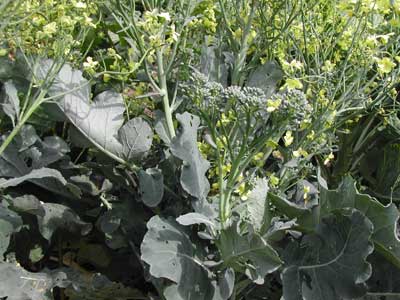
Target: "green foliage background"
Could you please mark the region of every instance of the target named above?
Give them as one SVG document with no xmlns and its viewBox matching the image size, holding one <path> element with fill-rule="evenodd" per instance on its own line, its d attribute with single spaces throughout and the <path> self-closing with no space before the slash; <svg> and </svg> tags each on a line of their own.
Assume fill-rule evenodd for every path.
<svg viewBox="0 0 400 300">
<path fill-rule="evenodd" d="M 67 1 L 61 0 L 2 0 L 0 5 L 0 298 L 9 300 L 80 299 L 240 300 L 277 299 L 293 300 L 396 299 L 400 297 L 398 285 L 400 262 L 399 218 L 400 146 L 399 92 L 400 88 L 400 2 L 396 0 L 311 1 L 233 0 L 140 0 Z"/>
</svg>

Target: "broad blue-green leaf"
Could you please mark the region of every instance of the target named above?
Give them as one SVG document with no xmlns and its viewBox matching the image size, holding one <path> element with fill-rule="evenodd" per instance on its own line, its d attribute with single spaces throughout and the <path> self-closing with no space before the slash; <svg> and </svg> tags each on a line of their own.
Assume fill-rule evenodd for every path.
<svg viewBox="0 0 400 300">
<path fill-rule="evenodd" d="M 20 107 L 20 101 L 18 96 L 18 92 L 14 84 L 11 80 L 4 82 L 4 93 L 1 94 L 2 99 L 0 99 L 0 106 L 1 106 L 4 113 L 11 119 L 14 126 L 19 117 Z"/>
<path fill-rule="evenodd" d="M 372 266 L 372 275 L 369 279 L 367 283 L 368 287 L 368 292 L 371 293 L 370 297 L 366 296 L 361 300 L 381 300 L 381 295 L 382 297 L 384 292 L 386 296 L 385 300 L 392 300 L 400 299 L 400 269 L 395 266 L 391 263 L 386 260 L 383 256 L 375 252 L 368 257 L 368 261 Z"/>
<path fill-rule="evenodd" d="M 125 107 L 121 95 L 111 91 L 105 91 L 95 97 L 94 101 L 90 104 L 89 98 L 79 97 L 74 97 L 70 96 L 65 98 L 60 104 L 62 109 L 72 124 L 94 145 L 104 152 L 109 153 L 121 158 L 123 151 L 123 147 L 118 138 L 118 130 L 122 127 L 124 120 L 124 115 Z"/>
<path fill-rule="evenodd" d="M 277 252 L 259 235 L 255 233 L 246 235 L 241 235 L 238 233 L 236 223 L 221 232 L 221 236 L 218 244 L 224 264 L 233 268 L 238 271 L 245 273 L 249 279 L 253 280 L 256 284 L 263 284 L 266 275 L 275 271 L 280 267 L 282 263 Z"/>
<path fill-rule="evenodd" d="M 206 300 L 223 299 L 217 297 L 220 293 L 210 278 L 212 274 L 196 254 L 196 250 L 184 228 L 178 225 L 176 222 L 163 219 L 158 216 L 154 216 L 147 224 L 148 229 L 141 246 L 142 260 L 148 264 L 150 273 L 154 278 L 163 278 L 172 281 L 172 284 L 166 287 L 164 294 L 167 300 Z"/>
<path fill-rule="evenodd" d="M 0 57 L 0 81 L 6 81 L 11 79 L 15 81 L 26 83 L 30 76 L 30 71 L 29 66 L 26 62 L 26 58 L 20 51 L 16 51 L 15 59 L 11 59 L 8 55 Z"/>
<path fill-rule="evenodd" d="M 11 206 L 14 211 L 21 212 L 25 212 L 33 215 L 42 216 L 42 218 L 45 214 L 44 208 L 43 208 L 41 203 L 40 202 L 35 196 L 31 195 L 24 195 L 22 196 L 13 198 L 11 204 Z"/>
<path fill-rule="evenodd" d="M 82 221 L 78 215 L 70 208 L 61 204 L 53 203 L 46 203 L 40 202 L 34 195 L 26 195 L 14 198 L 11 202 L 11 207 L 18 212 L 28 213 L 37 217 L 39 230 L 43 237 L 50 241 L 53 234 L 58 228 L 73 233 L 79 233 L 86 236 L 91 230 L 93 226 L 89 223 Z"/>
<path fill-rule="evenodd" d="M 210 187 L 208 180 L 205 174 L 210 166 L 209 162 L 202 157 L 197 145 L 197 131 L 200 124 L 200 119 L 197 117 L 186 112 L 183 114 L 177 114 L 176 118 L 181 125 L 181 129 L 171 143 L 171 151 L 174 156 L 182 160 L 183 164 L 181 174 L 181 184 L 184 190 L 194 197 L 201 199 L 205 198 L 208 194 Z"/>
<path fill-rule="evenodd" d="M 196 213 L 187 213 L 189 214 L 182 215 L 177 218 L 176 221 L 180 224 L 184 226 L 188 226 L 198 224 L 204 224 L 213 228 L 217 225 L 208 217 L 202 214 Z"/>
<path fill-rule="evenodd" d="M 225 86 L 227 85 L 228 75 L 228 67 L 224 57 L 217 56 L 218 47 L 212 46 L 206 46 L 202 49 L 200 65 L 199 68 L 200 72 L 206 75 L 209 81 L 218 82 Z"/>
<path fill-rule="evenodd" d="M 350 177 L 345 178 L 337 190 L 328 190 L 326 183 L 321 176 L 319 177 L 320 187 L 320 202 L 321 208 L 320 212 L 321 216 L 327 215 L 334 210 L 348 207 L 355 208 L 363 213 L 372 223 L 374 227 L 373 234 L 371 238 L 375 245 L 376 250 L 378 251 L 395 265 L 400 268 L 400 241 L 396 233 L 397 224 L 399 217 L 399 212 L 397 208 L 393 203 L 386 206 L 374 198 L 366 194 L 361 194 L 357 191 L 354 180 Z"/>
<path fill-rule="evenodd" d="M 355 187 L 355 181 L 350 177 L 345 177 L 337 190 L 329 190 L 326 181 L 319 175 L 320 196 L 318 210 L 318 214 L 313 214 L 311 210 L 302 208 L 293 203 L 275 195 L 270 194 L 271 203 L 283 214 L 291 219 L 295 219 L 299 227 L 307 231 L 313 231 L 319 222 L 319 218 L 329 214 L 333 211 L 345 208 L 354 208 L 364 213 L 373 224 L 374 228 L 373 234 L 371 238 L 375 245 L 376 250 L 378 251 L 394 264 L 400 268 L 400 241 L 397 236 L 396 232 L 397 224 L 399 217 L 399 212 L 397 208 L 393 203 L 385 206 L 374 198 L 366 194 L 360 194 Z"/>
<path fill-rule="evenodd" d="M 75 70 L 69 65 L 65 64 L 58 73 L 48 93 L 55 98 L 60 94 L 58 105 L 70 122 L 97 148 L 119 162 L 124 162 L 134 159 L 140 158 L 144 153 L 150 149 L 152 138 L 152 131 L 150 127 L 145 121 L 140 118 L 135 118 L 123 126 L 125 107 L 123 99 L 121 95 L 113 91 L 105 91 L 96 96 L 92 102 L 90 100 L 90 87 L 89 83 L 83 76 L 81 71 Z M 45 61 L 44 66 L 39 70 L 42 77 L 47 73 L 51 65 L 51 60 Z"/>
<path fill-rule="evenodd" d="M 275 90 L 279 81 L 283 79 L 283 73 L 279 66 L 275 62 L 270 61 L 255 69 L 250 75 L 246 85 L 252 87 L 256 87 L 262 89 L 265 93 L 267 97 L 270 97 Z"/>
<path fill-rule="evenodd" d="M 30 124 L 22 127 L 20 133 L 17 135 L 0 156 L 0 186 L 4 187 L 9 186 L 14 186 L 26 180 L 28 180 L 48 190 L 65 195 L 71 195 L 65 187 L 65 180 L 59 171 L 51 169 L 45 167 L 62 159 L 67 159 L 66 155 L 69 151 L 69 147 L 61 138 L 54 136 L 46 137 L 42 140 L 38 137 L 34 128 Z M 0 137 L 0 141 L 6 139 L 4 135 Z"/>
<path fill-rule="evenodd" d="M 301 227 L 307 231 L 312 231 L 315 227 L 315 220 L 311 209 L 301 207 L 292 202 L 289 201 L 275 194 L 269 193 L 268 198 L 271 204 L 271 207 L 275 208 L 282 214 L 283 214 L 290 219 L 296 219 L 296 223 Z"/>
<path fill-rule="evenodd" d="M 144 154 L 150 150 L 152 144 L 153 136 L 153 132 L 149 124 L 140 117 L 136 117 L 128 121 L 118 132 L 118 139 L 122 144 L 123 148 L 122 150 L 124 159 L 128 161 L 135 160 L 142 158 Z"/>
<path fill-rule="evenodd" d="M 264 178 L 258 178 L 254 184 L 254 188 L 250 193 L 245 203 L 247 212 L 247 217 L 254 229 L 258 232 L 262 233 L 269 224 L 266 224 L 265 221 L 268 221 L 268 215 L 269 213 L 267 199 L 268 189 L 269 191 L 268 185 L 268 181 Z"/>
<path fill-rule="evenodd" d="M 0 263 L 0 298 L 6 297 L 9 300 L 49 300 L 53 299 L 52 294 L 52 289 L 57 286 L 64 286 L 67 278 L 66 274 L 60 271 L 49 271 L 38 273 L 28 272 L 21 267 L 11 263 L 4 263 Z"/>
<path fill-rule="evenodd" d="M 55 178 L 60 182 L 65 185 L 67 183 L 65 179 L 59 171 L 54 169 L 45 168 L 42 168 L 38 169 L 34 169 L 30 172 L 27 174 L 23 176 L 10 179 L 1 179 L 0 177 L 0 189 L 4 189 L 4 188 L 16 186 L 26 181 L 35 179 L 39 179 L 49 177 Z"/>
<path fill-rule="evenodd" d="M 126 300 L 147 299 L 139 290 L 123 285 L 122 283 L 112 282 L 103 275 L 95 274 L 90 282 L 82 275 L 74 280 L 73 284 L 65 289 L 65 294 L 68 298 L 68 300 L 109 300 L 113 299 L 118 300 Z"/>
<path fill-rule="evenodd" d="M 168 131 L 168 126 L 163 112 L 159 110 L 158 110 L 156 111 L 155 112 L 155 121 L 154 128 L 157 134 L 165 144 L 169 146 L 171 142 L 171 138 Z"/>
<path fill-rule="evenodd" d="M 315 233 L 304 236 L 299 244 L 288 248 L 285 255 L 286 265 L 282 273 L 283 291 L 284 300 L 321 300 L 354 299 L 365 295 L 367 289 L 365 283 L 371 275 L 371 266 L 366 260 L 367 256 L 373 252 L 373 244 L 369 241 L 373 231 L 373 225 L 362 213 L 356 210 L 342 210 L 324 217 L 318 226 Z"/>
<path fill-rule="evenodd" d="M 0 203 L 0 265 L 3 260 L 3 256 L 9 245 L 11 234 L 19 230 L 22 225 L 22 219 L 14 212 L 10 210 L 4 206 Z"/>
<path fill-rule="evenodd" d="M 154 207 L 158 205 L 161 201 L 163 197 L 164 193 L 164 188 L 163 175 L 160 169 L 154 168 L 150 168 L 145 171 L 141 169 L 138 174 L 139 180 L 139 187 L 141 195 L 141 199 L 145 205 L 150 207 Z"/>
<path fill-rule="evenodd" d="M 37 216 L 39 226 L 39 230 L 43 237 L 50 241 L 53 234 L 56 230 L 60 228 L 73 233 L 77 232 L 83 235 L 87 234 L 92 230 L 92 225 L 81 220 L 79 216 L 70 208 L 66 206 L 60 204 L 52 203 L 41 203 L 44 210 L 44 216 Z"/>
</svg>

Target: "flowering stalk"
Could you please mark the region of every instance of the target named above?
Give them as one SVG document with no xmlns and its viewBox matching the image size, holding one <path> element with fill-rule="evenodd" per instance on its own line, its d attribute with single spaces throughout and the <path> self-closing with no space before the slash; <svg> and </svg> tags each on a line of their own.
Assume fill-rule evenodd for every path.
<svg viewBox="0 0 400 300">
<path fill-rule="evenodd" d="M 161 92 L 162 92 L 163 106 L 169 134 L 170 138 L 174 138 L 176 134 L 175 135 L 175 131 L 173 123 L 171 106 L 170 105 L 168 93 L 167 86 L 166 74 L 164 70 L 163 57 L 163 53 L 159 50 L 157 50 L 156 53 L 157 59 L 158 75 Z"/>
<path fill-rule="evenodd" d="M 249 48 L 249 37 L 253 20 L 255 16 L 255 12 L 257 7 L 257 0 L 253 0 L 251 4 L 251 9 L 241 41 L 240 46 L 240 50 L 235 60 L 232 75 L 232 85 L 236 85 L 240 86 L 242 83 L 241 77 L 241 73 L 243 69 L 245 63 L 247 52 Z"/>
</svg>

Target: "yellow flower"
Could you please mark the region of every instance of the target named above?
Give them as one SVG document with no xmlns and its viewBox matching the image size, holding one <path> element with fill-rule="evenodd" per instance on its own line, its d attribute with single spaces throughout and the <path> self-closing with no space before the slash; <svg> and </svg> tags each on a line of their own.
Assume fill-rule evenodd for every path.
<svg viewBox="0 0 400 300">
<path fill-rule="evenodd" d="M 276 110 L 280 107 L 282 100 L 280 99 L 278 99 L 274 100 L 270 99 L 268 100 L 267 101 L 267 110 L 268 112 L 272 112 Z"/>
<path fill-rule="evenodd" d="M 286 147 L 290 146 L 293 143 L 294 139 L 293 134 L 292 136 L 292 131 L 287 131 L 283 139 L 284 139 L 284 143 Z"/>
<path fill-rule="evenodd" d="M 213 183 L 212 186 L 212 190 L 214 191 L 218 191 L 219 189 L 219 183 L 217 182 L 215 183 Z"/>
<path fill-rule="evenodd" d="M 308 195 L 310 191 L 310 187 L 308 186 L 304 186 L 303 189 L 303 199 L 306 201 L 308 199 Z"/>
<path fill-rule="evenodd" d="M 272 152 L 273 157 L 275 158 L 283 161 L 284 159 L 284 158 L 282 154 L 279 150 L 276 150 Z"/>
<path fill-rule="evenodd" d="M 327 166 L 329 165 L 331 161 L 335 158 L 333 153 L 331 152 L 326 158 L 324 161 L 324 165 Z"/>
<path fill-rule="evenodd" d="M 331 72 L 334 68 L 336 65 L 337 64 L 330 62 L 332 61 L 327 60 L 326 62 L 325 60 L 324 66 L 322 68 L 323 71 L 327 72 Z"/>
<path fill-rule="evenodd" d="M 315 131 L 314 130 L 310 130 L 312 131 L 307 135 L 307 139 L 312 140 L 316 139 L 315 138 Z"/>
<path fill-rule="evenodd" d="M 258 161 L 262 159 L 264 155 L 264 153 L 262 152 L 260 152 L 256 154 L 253 159 L 256 161 Z"/>
<path fill-rule="evenodd" d="M 288 80 L 287 78 L 285 85 L 283 86 L 290 90 L 297 89 L 302 89 L 303 87 L 303 85 L 299 79 L 295 78 L 289 78 Z"/>
<path fill-rule="evenodd" d="M 270 184 L 273 186 L 277 186 L 279 184 L 280 180 L 280 179 L 273 174 L 270 174 L 269 179 Z"/>
<path fill-rule="evenodd" d="M 298 149 L 294 151 L 293 152 L 293 156 L 296 158 L 303 156 L 304 157 L 308 156 L 308 152 L 301 148 Z"/>
<path fill-rule="evenodd" d="M 217 127 L 225 126 L 225 125 L 229 124 L 230 120 L 225 114 L 226 113 L 222 113 L 221 115 L 221 119 L 217 122 Z"/>
<path fill-rule="evenodd" d="M 56 22 L 52 22 L 48 24 L 43 27 L 43 31 L 44 35 L 50 37 L 55 33 L 56 33 L 58 28 Z"/>
<path fill-rule="evenodd" d="M 377 59 L 378 70 L 379 72 L 384 74 L 386 73 L 390 73 L 396 65 L 391 58 L 385 57 L 381 59 Z"/>
</svg>

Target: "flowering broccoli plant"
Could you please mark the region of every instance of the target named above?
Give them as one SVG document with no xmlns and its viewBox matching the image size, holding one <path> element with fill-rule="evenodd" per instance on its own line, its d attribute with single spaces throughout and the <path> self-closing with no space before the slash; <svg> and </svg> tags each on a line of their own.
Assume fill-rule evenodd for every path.
<svg viewBox="0 0 400 300">
<path fill-rule="evenodd" d="M 304 299 L 308 300 L 369 299 L 399 297 L 400 251 L 398 202 L 400 198 L 400 122 L 398 114 L 399 88 L 399 5 L 394 1 L 276 1 L 178 0 L 40 1 L 6 1 L 0 4 L 0 256 L 0 297 L 12 300 L 32 299 L 79 300 L 105 299 L 215 300 Z"/>
</svg>

